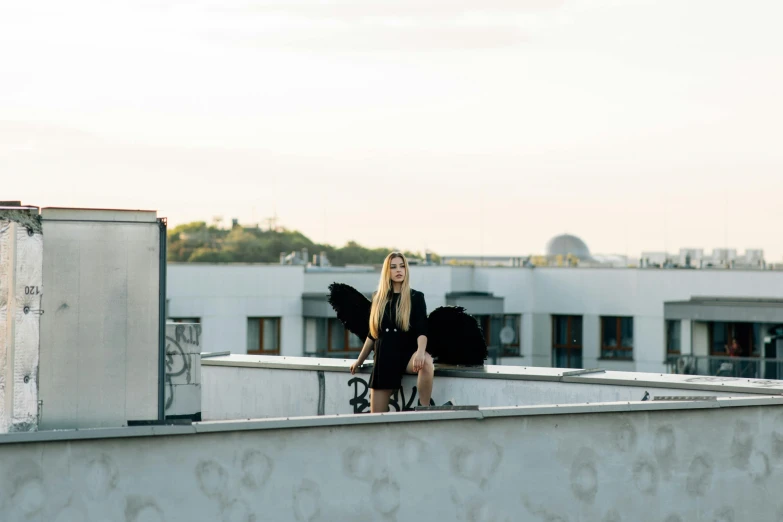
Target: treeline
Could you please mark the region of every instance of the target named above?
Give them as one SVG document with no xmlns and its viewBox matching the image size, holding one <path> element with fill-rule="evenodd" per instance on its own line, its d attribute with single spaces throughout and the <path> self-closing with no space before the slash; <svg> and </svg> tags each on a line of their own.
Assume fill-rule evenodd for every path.
<svg viewBox="0 0 783 522">
<path fill-rule="evenodd" d="M 168 260 L 172 262 L 233 263 L 279 263 L 281 252 L 287 254 L 307 249 L 309 258 L 323 251 L 332 266 L 344 266 L 348 264 L 381 264 L 392 248 L 366 248 L 351 240 L 343 248 L 325 244 L 315 243 L 299 231 L 292 231 L 281 228 L 270 230 L 236 225 L 229 229 L 222 228 L 202 222 L 193 222 L 177 226 L 168 232 Z M 410 260 L 423 259 L 423 254 L 417 252 L 403 251 Z M 441 260 L 433 253 L 432 260 L 437 263 Z"/>
</svg>

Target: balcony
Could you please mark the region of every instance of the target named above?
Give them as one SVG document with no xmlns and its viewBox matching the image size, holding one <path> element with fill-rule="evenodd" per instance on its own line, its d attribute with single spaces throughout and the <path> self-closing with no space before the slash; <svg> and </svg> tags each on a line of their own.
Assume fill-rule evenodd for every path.
<svg viewBox="0 0 783 522">
<path fill-rule="evenodd" d="M 736 357 L 722 356 L 668 355 L 666 362 L 668 373 L 754 379 L 783 379 L 783 358 Z"/>
</svg>

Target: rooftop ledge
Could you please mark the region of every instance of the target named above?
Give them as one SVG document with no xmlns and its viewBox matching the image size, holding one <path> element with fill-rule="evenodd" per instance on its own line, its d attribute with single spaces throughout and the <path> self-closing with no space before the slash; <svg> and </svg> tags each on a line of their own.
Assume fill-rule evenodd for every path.
<svg viewBox="0 0 783 522">
<path fill-rule="evenodd" d="M 770 396 L 783 395 L 783 381 L 695 375 L 669 374 L 613 371 L 600 369 L 569 369 L 544 367 L 487 365 L 482 367 L 453 366 L 435 364 L 435 375 L 445 377 L 562 382 L 568 382 L 586 384 L 603 384 L 655 388 L 675 388 L 693 390 L 732 392 Z M 349 372 L 354 359 L 344 359 L 254 355 L 238 354 L 211 356 L 202 353 L 202 366 L 221 366 L 333 372 Z M 369 374 L 372 363 L 365 363 L 358 373 Z"/>
<path fill-rule="evenodd" d="M 731 408 L 761 406 L 783 406 L 783 397 L 775 396 L 754 397 L 705 397 L 704 401 L 697 398 L 690 400 L 667 400 L 526 406 L 490 407 L 473 410 L 405 412 L 398 413 L 333 415 L 198 422 L 189 425 L 143 426 L 73 430 L 59 430 L 5 434 L 0 436 L 0 444 L 6 444 L 161 436 L 176 436 L 223 432 L 250 431 L 308 428 L 330 426 L 357 426 L 373 424 L 449 421 L 468 419 L 483 420 L 504 417 L 523 417 L 528 416 L 620 413 Z"/>
</svg>

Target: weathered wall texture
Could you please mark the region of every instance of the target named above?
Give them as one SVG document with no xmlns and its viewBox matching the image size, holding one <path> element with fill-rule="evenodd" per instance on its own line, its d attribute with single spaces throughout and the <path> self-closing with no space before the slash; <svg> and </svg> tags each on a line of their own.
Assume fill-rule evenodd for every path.
<svg viewBox="0 0 783 522">
<path fill-rule="evenodd" d="M 40 325 L 42 310 L 41 302 L 43 297 L 42 272 L 42 256 L 43 240 L 37 210 L 5 210 L 0 217 L 0 433 L 12 431 L 35 431 L 38 424 L 38 390 Z"/>
<path fill-rule="evenodd" d="M 185 522 L 212 520 L 224 522 L 299 521 L 426 521 L 641 522 L 738 522 L 783 520 L 783 500 L 778 493 L 783 486 L 783 406 L 557 415 L 405 423 L 351 424 L 340 426 L 249 431 L 166 437 L 0 445 L 0 508 L 4 521 L 62 522 L 66 521 Z"/>
<path fill-rule="evenodd" d="M 202 349 L 202 330 L 200 324 L 181 324 L 167 323 L 166 328 L 165 383 L 165 398 L 164 411 L 167 418 L 182 418 L 186 417 L 196 420 L 201 420 L 201 368 L 200 353 Z"/>
</svg>

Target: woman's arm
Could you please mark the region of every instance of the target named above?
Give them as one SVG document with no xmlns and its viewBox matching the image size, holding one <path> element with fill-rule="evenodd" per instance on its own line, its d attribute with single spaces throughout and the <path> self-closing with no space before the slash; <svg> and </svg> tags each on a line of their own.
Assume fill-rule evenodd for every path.
<svg viewBox="0 0 783 522">
<path fill-rule="evenodd" d="M 413 370 L 417 371 L 424 366 L 427 343 L 427 322 L 426 303 L 423 294 L 417 292 L 412 312 L 412 326 L 416 335 L 417 345 L 417 351 L 413 361 Z"/>
<path fill-rule="evenodd" d="M 368 356 L 374 345 L 374 341 L 369 337 L 367 337 L 364 344 L 359 356 L 355 362 L 350 366 L 351 374 L 355 374 L 355 372 L 364 362 Z"/>
<path fill-rule="evenodd" d="M 425 355 L 426 353 L 427 337 L 423 335 L 419 335 L 417 339 L 417 351 L 413 360 L 413 370 L 417 371 L 423 367 L 426 359 Z"/>
</svg>

